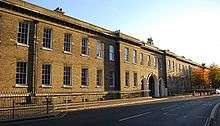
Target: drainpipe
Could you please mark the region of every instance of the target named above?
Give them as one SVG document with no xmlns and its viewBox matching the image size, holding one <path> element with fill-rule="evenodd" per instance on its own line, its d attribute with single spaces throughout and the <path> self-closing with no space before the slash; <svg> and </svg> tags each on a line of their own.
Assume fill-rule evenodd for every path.
<svg viewBox="0 0 220 126">
<path fill-rule="evenodd" d="M 35 94 L 35 74 L 36 58 L 36 40 L 37 32 L 36 28 L 38 21 L 37 21 L 33 20 L 35 21 L 30 22 L 30 25 L 29 40 L 28 57 L 28 74 L 27 78 L 28 86 L 27 90 L 29 94 L 30 92 L 30 97 L 28 101 L 31 102 L 31 96 L 34 96 Z"/>
</svg>

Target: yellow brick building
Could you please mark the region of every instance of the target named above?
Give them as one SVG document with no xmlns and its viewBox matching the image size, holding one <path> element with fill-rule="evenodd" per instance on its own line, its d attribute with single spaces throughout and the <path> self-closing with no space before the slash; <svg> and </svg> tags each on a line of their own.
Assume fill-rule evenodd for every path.
<svg viewBox="0 0 220 126">
<path fill-rule="evenodd" d="M 111 31 L 94 25 L 65 15 L 59 8 L 53 11 L 31 4 L 21 0 L 2 0 L 0 3 L 0 69 L 0 92 L 6 93 L 13 93 L 17 94 L 23 92 L 29 93 L 35 95 L 94 92 L 109 92 L 113 91 L 124 92 L 138 92 L 143 91 L 145 96 L 163 97 L 177 90 L 184 90 L 190 88 L 190 84 L 191 68 L 203 67 L 190 60 L 186 59 L 166 50 L 162 50 L 154 46 L 151 37 L 146 43 L 130 36 L 124 34 L 119 31 Z M 126 97 L 128 95 L 120 95 Z"/>
</svg>

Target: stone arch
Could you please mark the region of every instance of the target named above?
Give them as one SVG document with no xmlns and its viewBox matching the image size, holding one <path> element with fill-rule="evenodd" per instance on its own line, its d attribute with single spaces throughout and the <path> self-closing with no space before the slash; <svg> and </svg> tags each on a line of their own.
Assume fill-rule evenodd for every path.
<svg viewBox="0 0 220 126">
<path fill-rule="evenodd" d="M 147 80 L 148 89 L 150 90 L 149 95 L 153 97 L 160 97 L 159 90 L 159 85 L 157 76 L 154 74 L 152 73 L 148 75 Z"/>
</svg>

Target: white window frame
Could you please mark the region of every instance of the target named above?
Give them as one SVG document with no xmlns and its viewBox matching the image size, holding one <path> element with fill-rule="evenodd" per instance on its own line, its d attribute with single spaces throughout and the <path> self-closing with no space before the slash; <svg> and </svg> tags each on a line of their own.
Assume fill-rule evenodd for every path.
<svg viewBox="0 0 220 126">
<path fill-rule="evenodd" d="M 157 57 L 154 57 L 154 59 L 153 57 L 154 67 L 157 67 Z"/>
<path fill-rule="evenodd" d="M 16 64 L 16 81 L 16 85 L 23 85 L 27 86 L 27 82 L 28 72 L 28 63 L 27 62 L 23 62 L 17 61 Z M 25 65 L 25 73 L 21 73 L 19 70 L 19 72 L 17 71 L 19 68 L 18 67 L 18 63 L 24 63 Z M 25 74 L 25 83 L 17 83 L 17 79 L 19 79 L 19 80 L 24 78 L 21 78 L 21 74 Z M 18 76 L 19 76 L 19 77 L 18 78 Z"/>
<path fill-rule="evenodd" d="M 130 75 L 129 71 L 125 71 L 125 86 L 129 86 L 130 84 Z"/>
<path fill-rule="evenodd" d="M 51 84 L 52 80 L 52 65 L 50 64 L 42 64 L 42 85 L 48 86 L 52 86 L 52 82 Z M 44 65 L 47 66 L 45 65 L 50 66 L 50 73 L 49 74 L 47 73 L 48 74 L 43 73 L 43 71 L 44 67 L 43 69 Z M 46 83 L 46 80 L 44 76 L 49 76 L 49 82 L 48 80 L 49 84 Z M 47 79 L 48 79 L 48 78 L 47 77 Z"/>
<path fill-rule="evenodd" d="M 97 69 L 96 72 L 96 85 L 97 87 L 101 87 L 103 84 L 103 70 L 101 69 Z M 101 74 L 101 76 L 97 75 L 100 74 Z M 102 71 L 101 72 L 101 73 L 98 72 Z"/>
<path fill-rule="evenodd" d="M 148 66 L 151 66 L 151 55 L 148 55 Z"/>
<path fill-rule="evenodd" d="M 113 45 L 109 45 L 109 60 L 111 61 L 115 61 L 115 50 Z"/>
<path fill-rule="evenodd" d="M 104 43 L 100 42 L 102 41 L 97 40 L 96 45 L 96 57 L 100 58 L 104 58 Z"/>
<path fill-rule="evenodd" d="M 124 50 L 124 57 L 126 62 L 129 62 L 129 48 L 125 47 Z"/>
<path fill-rule="evenodd" d="M 110 71 L 110 81 L 109 79 L 110 83 L 110 87 L 115 87 L 116 82 L 114 81 L 116 81 L 115 76 L 115 71 Z"/>
<path fill-rule="evenodd" d="M 133 56 L 132 61 L 135 65 L 137 62 L 137 50 L 134 49 L 132 54 Z"/>
<path fill-rule="evenodd" d="M 44 49 L 48 49 L 51 50 L 52 48 L 53 34 L 53 32 L 51 28 L 44 28 L 43 39 L 43 47 Z M 49 40 L 50 44 L 49 42 L 50 47 L 47 47 L 47 43 L 48 41 L 46 40 Z M 50 32 L 49 36 L 50 34 L 50 39 L 49 37 L 48 35 L 47 37 L 48 33 L 46 34 L 47 31 L 51 31 Z"/>
<path fill-rule="evenodd" d="M 64 52 L 71 52 L 72 50 L 72 34 L 68 33 L 65 33 L 64 36 Z M 69 46 L 69 47 L 68 48 L 68 46 Z"/>
<path fill-rule="evenodd" d="M 17 44 L 20 45 L 28 46 L 29 44 L 29 39 L 30 27 L 30 23 L 23 21 L 21 23 L 20 21 L 18 25 L 17 38 Z M 22 36 L 23 32 L 21 31 L 22 32 L 19 31 L 20 27 L 20 23 L 21 25 L 26 24 L 27 26 L 27 38 L 25 39 L 27 39 L 25 43 L 21 42 L 22 40 Z M 23 29 L 23 27 L 20 28 Z M 20 41 L 19 40 L 20 37 Z M 20 33 L 20 36 L 19 35 Z"/>
<path fill-rule="evenodd" d="M 81 69 L 81 86 L 85 87 L 89 86 L 89 69 L 86 67 L 85 67 Z M 85 76 L 86 81 L 85 79 L 85 83 L 86 82 L 84 85 L 83 81 L 84 77 L 82 76 Z M 87 73 L 83 73 L 83 70 L 87 70 Z M 86 75 L 84 75 L 84 74 L 85 74 Z"/>
<path fill-rule="evenodd" d="M 140 65 L 143 65 L 144 61 L 143 63 L 143 53 L 140 53 Z"/>
<path fill-rule="evenodd" d="M 83 55 L 88 56 L 89 54 L 89 39 L 87 38 L 82 38 L 81 49 L 81 55 Z M 84 54 L 84 52 L 85 52 L 85 53 Z"/>
<path fill-rule="evenodd" d="M 71 86 L 72 84 L 72 70 L 70 66 L 64 66 L 64 70 L 63 79 L 63 85 L 66 86 Z M 65 71 L 65 68 L 69 68 L 70 72 L 69 70 L 69 75 L 67 75 L 67 71 Z M 69 81 L 69 84 L 65 83 Z M 69 78 L 69 80 L 65 80 L 68 79 Z M 69 76 L 69 77 L 68 78 L 68 76 Z"/>
</svg>

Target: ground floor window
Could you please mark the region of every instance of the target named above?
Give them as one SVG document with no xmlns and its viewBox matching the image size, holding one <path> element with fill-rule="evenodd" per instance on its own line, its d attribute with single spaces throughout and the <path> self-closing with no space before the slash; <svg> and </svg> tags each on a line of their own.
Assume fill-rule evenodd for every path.
<svg viewBox="0 0 220 126">
<path fill-rule="evenodd" d="M 42 84 L 47 85 L 51 85 L 51 64 L 43 64 L 42 67 Z"/>
<path fill-rule="evenodd" d="M 84 86 L 88 86 L 88 68 L 82 68 L 82 72 L 81 75 L 82 73 L 81 78 L 81 85 Z"/>
<path fill-rule="evenodd" d="M 16 84 L 21 84 L 26 85 L 27 83 L 27 74 L 28 70 L 27 67 L 28 65 L 27 64 L 29 63 L 25 62 L 17 62 L 16 65 Z"/>
</svg>

